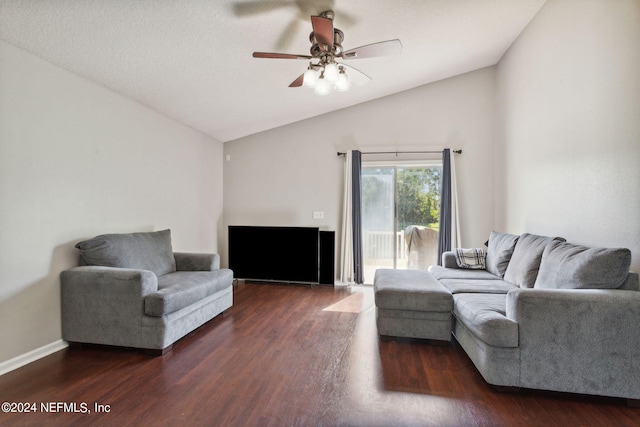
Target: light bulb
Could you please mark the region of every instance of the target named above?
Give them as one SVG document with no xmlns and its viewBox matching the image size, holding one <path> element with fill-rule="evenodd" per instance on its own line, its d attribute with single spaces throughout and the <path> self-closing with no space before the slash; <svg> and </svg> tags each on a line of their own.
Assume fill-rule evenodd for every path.
<svg viewBox="0 0 640 427">
<path fill-rule="evenodd" d="M 348 91 L 350 86 L 348 77 L 344 70 L 344 68 L 340 67 L 340 71 L 335 84 L 335 88 L 336 90 L 341 92 Z"/>
<path fill-rule="evenodd" d="M 303 79 L 303 85 L 309 87 L 313 87 L 315 86 L 318 79 L 318 76 L 316 71 L 311 68 L 309 68 L 305 71 Z"/>
<path fill-rule="evenodd" d="M 314 93 L 320 95 L 327 95 L 330 91 L 330 87 L 323 73 L 317 81 L 316 83 Z"/>
<path fill-rule="evenodd" d="M 339 72 L 338 67 L 335 63 L 329 63 L 325 65 L 324 70 L 324 74 L 327 81 L 332 82 L 332 83 L 337 81 Z"/>
</svg>

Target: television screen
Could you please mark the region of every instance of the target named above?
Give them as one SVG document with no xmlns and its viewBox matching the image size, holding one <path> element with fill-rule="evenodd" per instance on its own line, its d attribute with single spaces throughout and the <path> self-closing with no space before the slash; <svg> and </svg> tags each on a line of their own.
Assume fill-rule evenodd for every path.
<svg viewBox="0 0 640 427">
<path fill-rule="evenodd" d="M 319 283 L 319 228 L 307 227 L 234 226 L 229 226 L 229 267 L 234 273 L 234 277 L 240 279 L 308 283 Z"/>
</svg>

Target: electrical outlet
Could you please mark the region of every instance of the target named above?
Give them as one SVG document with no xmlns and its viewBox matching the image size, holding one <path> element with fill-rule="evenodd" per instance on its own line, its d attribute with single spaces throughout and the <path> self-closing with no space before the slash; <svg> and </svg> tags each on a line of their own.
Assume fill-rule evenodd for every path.
<svg viewBox="0 0 640 427">
<path fill-rule="evenodd" d="M 313 219 L 324 219 L 324 212 L 322 211 L 313 211 L 313 216 L 312 214 Z"/>
</svg>

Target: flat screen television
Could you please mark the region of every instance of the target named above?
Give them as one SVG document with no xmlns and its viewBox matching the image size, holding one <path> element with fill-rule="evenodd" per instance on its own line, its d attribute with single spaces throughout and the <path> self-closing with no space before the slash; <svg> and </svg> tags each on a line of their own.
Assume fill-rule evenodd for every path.
<svg viewBox="0 0 640 427">
<path fill-rule="evenodd" d="M 229 267 L 234 273 L 234 278 L 264 281 L 275 281 L 297 283 L 319 283 L 319 228 L 309 227 L 242 226 L 229 226 Z"/>
</svg>

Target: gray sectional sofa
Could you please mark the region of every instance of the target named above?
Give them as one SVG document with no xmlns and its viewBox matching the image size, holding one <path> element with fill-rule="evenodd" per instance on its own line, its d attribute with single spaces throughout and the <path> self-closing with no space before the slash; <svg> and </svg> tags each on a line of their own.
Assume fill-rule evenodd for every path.
<svg viewBox="0 0 640 427">
<path fill-rule="evenodd" d="M 157 232 L 101 235 L 77 244 L 76 248 L 80 249 L 80 266 L 61 272 L 62 324 L 62 338 L 72 344 L 86 343 L 139 348 L 161 354 L 171 349 L 173 343 L 185 335 L 231 307 L 233 303 L 233 274 L 231 270 L 220 268 L 218 254 L 173 253 L 170 229 Z"/>
<path fill-rule="evenodd" d="M 430 266 L 428 271 L 406 270 L 377 270 L 374 282 L 378 332 L 381 336 L 450 340 L 452 334 L 487 382 L 496 386 L 518 387 L 626 398 L 636 402 L 640 397 L 640 296 L 637 273 L 628 272 L 632 255 L 628 249 L 590 248 L 569 243 L 560 238 L 524 234 L 520 236 L 494 232 L 490 236 L 484 269 L 460 269 L 455 253 L 449 251 L 443 255 L 443 266 Z"/>
</svg>

